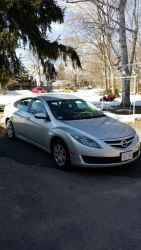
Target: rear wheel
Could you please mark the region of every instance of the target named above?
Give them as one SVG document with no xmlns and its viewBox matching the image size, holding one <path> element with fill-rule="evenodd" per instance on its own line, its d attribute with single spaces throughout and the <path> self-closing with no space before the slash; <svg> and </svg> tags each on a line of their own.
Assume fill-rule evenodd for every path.
<svg viewBox="0 0 141 250">
<path fill-rule="evenodd" d="M 51 150 L 52 156 L 54 161 L 57 166 L 58 167 L 62 169 L 67 169 L 65 168 L 69 167 L 70 163 L 70 159 L 69 152 L 67 146 L 63 140 L 59 139 L 58 139 L 54 141 L 53 142 L 51 146 Z"/>
<path fill-rule="evenodd" d="M 7 120 L 6 125 L 6 129 L 7 135 L 11 140 L 15 139 L 15 134 L 13 125 L 11 120 L 9 120 L 11 119 Z"/>
</svg>

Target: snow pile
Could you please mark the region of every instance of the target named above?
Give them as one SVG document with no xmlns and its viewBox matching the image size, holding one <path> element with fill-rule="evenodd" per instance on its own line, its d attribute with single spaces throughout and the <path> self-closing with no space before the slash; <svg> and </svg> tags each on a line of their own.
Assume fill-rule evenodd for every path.
<svg viewBox="0 0 141 250">
<path fill-rule="evenodd" d="M 135 101 L 135 105 L 137 106 L 141 106 L 141 95 L 135 94 L 137 95 L 131 94 L 130 96 L 132 105 Z"/>
<path fill-rule="evenodd" d="M 14 91 L 5 91 L 7 92 L 3 95 L 0 95 L 0 106 L 5 106 L 5 105 L 13 102 L 21 98 L 27 97 L 30 96 L 34 96 L 36 95 L 31 92 L 32 91 L 26 90 L 16 90 Z"/>
<path fill-rule="evenodd" d="M 122 122 L 127 123 L 134 122 L 135 120 L 140 121 L 141 121 L 141 114 L 137 114 L 125 115 L 121 115 L 108 112 L 105 111 L 104 113 L 108 116 L 109 116 Z"/>
<path fill-rule="evenodd" d="M 29 95 L 33 93 L 29 90 L 15 90 L 13 91 L 7 91 L 6 90 L 5 95 L 17 96 L 15 95 Z"/>
</svg>

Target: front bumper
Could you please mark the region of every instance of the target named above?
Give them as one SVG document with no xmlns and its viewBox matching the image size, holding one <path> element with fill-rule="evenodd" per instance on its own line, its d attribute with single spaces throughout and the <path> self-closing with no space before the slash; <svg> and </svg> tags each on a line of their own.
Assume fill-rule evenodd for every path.
<svg viewBox="0 0 141 250">
<path fill-rule="evenodd" d="M 72 151 L 76 152 L 72 155 L 71 156 L 71 161 L 72 165 L 80 166 L 85 167 L 91 167 L 95 168 L 100 167 L 113 167 L 122 165 L 127 164 L 134 161 L 139 157 L 140 153 L 140 145 L 139 141 L 135 140 L 134 140 L 132 144 L 125 149 L 117 149 L 110 146 L 107 146 L 107 148 L 102 148 L 100 149 L 88 147 L 80 144 L 81 143 L 75 142 L 75 149 Z M 133 153 L 133 158 L 128 160 L 122 161 L 121 158 L 121 154 L 124 153 L 129 152 L 127 151 L 132 151 Z"/>
<path fill-rule="evenodd" d="M 124 161 L 122 161 L 121 162 L 120 157 L 113 157 L 109 159 L 113 160 L 113 163 L 112 160 L 110 164 L 110 162 L 102 163 L 100 163 L 101 159 L 102 159 L 104 162 L 105 158 L 102 158 L 97 159 L 94 157 L 87 158 L 87 162 L 85 158 L 85 161 L 83 157 L 82 158 L 83 163 L 82 164 L 78 164 L 79 166 L 88 167 L 114 167 L 127 164 L 132 162 L 136 160 L 139 156 L 140 155 L 140 151 L 139 150 L 134 153 L 132 154 L 134 155 L 132 159 Z M 97 161 L 99 163 L 94 163 Z M 108 156 L 107 159 L 109 160 Z M 98 160 L 100 159 L 100 161 Z"/>
</svg>

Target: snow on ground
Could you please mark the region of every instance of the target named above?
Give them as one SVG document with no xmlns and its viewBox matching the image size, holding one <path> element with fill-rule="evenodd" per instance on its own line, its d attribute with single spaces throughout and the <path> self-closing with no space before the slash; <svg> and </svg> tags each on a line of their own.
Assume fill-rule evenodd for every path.
<svg viewBox="0 0 141 250">
<path fill-rule="evenodd" d="M 125 115 L 114 114 L 109 112 L 104 112 L 106 115 L 111 117 L 115 119 L 117 119 L 122 122 L 127 123 L 134 123 L 136 121 L 141 121 L 141 114 L 137 114 Z"/>
<path fill-rule="evenodd" d="M 102 109 L 104 108 L 105 109 L 109 108 L 113 106 L 118 106 L 121 102 L 121 98 L 117 98 L 112 102 L 104 102 L 100 101 L 102 91 L 98 90 L 100 91 L 95 92 L 95 90 L 89 90 L 85 91 L 80 91 L 75 93 L 75 95 L 79 96 L 79 97 L 84 99 L 93 103 L 97 108 Z M 111 112 L 103 112 L 107 115 L 113 118 L 120 120 L 121 122 L 130 123 L 134 123 L 135 120 L 141 120 L 141 114 L 122 115 L 110 113 Z M 132 105 L 141 106 L 141 95 L 135 95 L 131 94 L 130 99 L 131 97 L 131 103 Z"/>
<path fill-rule="evenodd" d="M 98 108 L 100 109 L 107 108 L 114 106 L 119 105 L 119 104 L 121 100 L 121 98 L 117 98 L 115 101 L 111 102 L 104 102 L 100 101 L 100 99 L 102 96 L 102 89 L 93 89 L 89 90 L 81 90 L 77 92 L 72 93 L 72 94 L 92 103 Z"/>
<path fill-rule="evenodd" d="M 93 103 L 97 108 L 102 109 L 110 108 L 110 107 L 118 105 L 121 103 L 121 98 L 116 98 L 115 101 L 111 102 L 104 102 L 100 101 L 101 96 L 102 98 L 102 93 L 103 93 L 102 89 L 93 89 L 89 90 L 80 90 L 77 92 L 68 93 L 60 92 L 58 93 L 65 94 L 69 94 L 74 95 L 78 97 Z M 14 91 L 8 91 L 4 94 L 6 95 L 0 95 L 0 106 L 5 106 L 5 105 L 13 102 L 21 98 L 31 96 L 36 96 L 40 94 L 35 94 L 28 90 L 16 90 Z M 107 115 L 119 120 L 125 122 L 129 123 L 134 121 L 135 120 L 141 120 L 141 114 L 129 115 L 122 115 L 114 114 L 109 112 L 105 112 Z M 134 102 L 136 106 L 141 106 L 141 95 L 135 95 L 131 94 L 131 103 L 134 104 Z M 48 94 L 57 94 L 57 92 L 53 92 Z"/>
<path fill-rule="evenodd" d="M 100 102 L 100 98 L 102 97 L 102 89 L 96 89 L 98 90 L 93 89 L 91 90 L 81 90 L 77 92 L 74 92 L 73 94 L 80 97 L 81 98 L 85 99 L 86 100 L 102 106 L 102 102 Z M 133 104 L 135 101 L 136 106 L 141 106 L 141 95 L 136 94 L 138 95 L 131 94 L 130 99 L 131 97 L 131 103 Z M 112 102 L 104 102 L 104 107 L 110 107 L 118 105 L 121 103 L 121 98 L 117 98 Z"/>
<path fill-rule="evenodd" d="M 5 106 L 5 105 L 13 102 L 23 97 L 23 98 L 29 96 L 34 96 L 36 95 L 31 92 L 32 91 L 26 90 L 16 90 L 14 91 L 6 91 L 6 92 L 4 95 L 0 95 L 0 106 Z"/>
</svg>

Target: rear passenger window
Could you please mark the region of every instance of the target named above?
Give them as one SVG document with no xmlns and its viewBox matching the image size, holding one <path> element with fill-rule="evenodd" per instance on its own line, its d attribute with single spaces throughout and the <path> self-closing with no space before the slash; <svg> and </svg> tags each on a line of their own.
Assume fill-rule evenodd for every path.
<svg viewBox="0 0 141 250">
<path fill-rule="evenodd" d="M 23 99 L 25 100 L 21 100 L 16 103 L 16 107 L 20 110 L 27 112 L 28 112 L 28 110 L 31 99 Z"/>
</svg>

